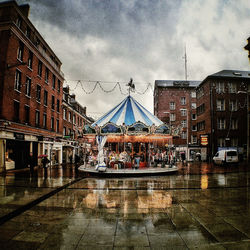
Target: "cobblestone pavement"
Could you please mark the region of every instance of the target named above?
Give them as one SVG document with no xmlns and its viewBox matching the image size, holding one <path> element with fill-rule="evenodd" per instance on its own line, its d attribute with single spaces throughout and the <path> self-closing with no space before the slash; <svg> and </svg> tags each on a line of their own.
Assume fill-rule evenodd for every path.
<svg viewBox="0 0 250 250">
<path fill-rule="evenodd" d="M 250 172 L 247 164 L 241 164 L 237 166 L 216 166 L 204 163 L 194 163 L 186 166 L 178 165 L 179 169 L 178 174 L 155 177 L 109 179 L 93 178 L 84 178 L 79 175 L 76 168 L 71 165 L 49 169 L 46 178 L 42 169 L 38 169 L 32 177 L 29 172 L 10 172 L 5 176 L 0 176 L 0 241 L 1 249 L 250 249 Z"/>
</svg>

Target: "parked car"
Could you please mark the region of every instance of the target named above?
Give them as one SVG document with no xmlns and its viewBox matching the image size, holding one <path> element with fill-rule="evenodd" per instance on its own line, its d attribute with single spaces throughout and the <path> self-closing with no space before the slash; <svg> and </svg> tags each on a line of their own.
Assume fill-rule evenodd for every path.
<svg viewBox="0 0 250 250">
<path fill-rule="evenodd" d="M 226 150 L 221 150 L 217 152 L 213 158 L 213 161 L 214 163 L 219 165 L 231 163 L 237 163 L 239 162 L 239 158 L 237 150 L 229 149 L 224 149 Z"/>
</svg>

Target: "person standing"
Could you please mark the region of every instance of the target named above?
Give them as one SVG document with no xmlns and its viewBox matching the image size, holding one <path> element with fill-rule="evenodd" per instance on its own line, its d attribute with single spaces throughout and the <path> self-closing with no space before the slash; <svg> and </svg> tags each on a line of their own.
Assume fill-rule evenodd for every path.
<svg viewBox="0 0 250 250">
<path fill-rule="evenodd" d="M 44 156 L 42 160 L 43 170 L 44 168 L 44 175 L 46 179 L 47 176 L 47 164 L 51 161 L 46 157 L 48 156 Z"/>
</svg>

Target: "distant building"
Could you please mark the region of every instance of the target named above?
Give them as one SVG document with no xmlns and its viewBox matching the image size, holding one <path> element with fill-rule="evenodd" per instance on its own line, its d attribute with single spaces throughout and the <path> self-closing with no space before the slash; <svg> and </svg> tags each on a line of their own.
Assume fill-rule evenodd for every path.
<svg viewBox="0 0 250 250">
<path fill-rule="evenodd" d="M 194 145 L 197 145 L 196 124 L 196 88 L 200 83 L 200 81 L 166 80 L 155 80 L 154 97 L 154 114 L 161 120 L 170 126 L 172 131 L 173 136 L 173 142 L 174 146 L 182 147 L 188 156 L 188 160 L 195 156 L 190 155 L 188 148 Z"/>
<path fill-rule="evenodd" d="M 14 1 L 8 1 L 0 4 L 0 66 L 0 171 L 11 168 L 17 169 L 27 167 L 29 155 L 31 151 L 37 161 L 39 154 L 47 154 L 54 164 L 62 162 L 62 143 L 60 140 L 63 131 L 62 120 L 62 89 L 64 76 L 60 69 L 62 63 L 30 21 L 28 17 L 29 9 L 29 5 L 19 5 Z"/>
<path fill-rule="evenodd" d="M 203 80 L 197 89 L 197 129 L 198 143 L 207 148 L 208 155 L 212 157 L 220 147 L 236 147 L 247 157 L 249 141 L 249 123 L 247 122 L 248 112 L 248 104 L 249 102 L 247 92 L 250 82 L 250 71 L 226 70 L 219 71 L 220 72 L 210 75 Z"/>
<path fill-rule="evenodd" d="M 83 133 L 86 124 L 92 124 L 93 120 L 86 115 L 86 107 L 82 107 L 76 100 L 75 94 L 69 94 L 69 86 L 63 88 L 63 99 L 62 103 L 63 123 L 63 137 L 64 141 L 63 146 L 63 164 L 74 160 L 75 155 L 80 155 L 82 153 L 81 148 L 84 149 L 85 145 L 83 145 L 82 141 Z"/>
</svg>

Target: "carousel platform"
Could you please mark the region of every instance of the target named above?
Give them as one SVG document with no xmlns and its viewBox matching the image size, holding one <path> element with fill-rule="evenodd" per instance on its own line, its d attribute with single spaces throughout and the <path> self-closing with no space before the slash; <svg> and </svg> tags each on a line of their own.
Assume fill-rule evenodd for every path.
<svg viewBox="0 0 250 250">
<path fill-rule="evenodd" d="M 157 176 L 171 174 L 178 172 L 178 167 L 174 165 L 172 166 L 166 165 L 165 168 L 158 167 L 154 168 L 152 167 L 148 168 L 130 169 L 132 168 L 119 169 L 107 168 L 106 171 L 101 171 L 95 170 L 95 167 L 81 165 L 78 169 L 80 172 L 88 176 L 92 176 L 109 177 L 107 178 L 114 177 L 131 177 L 152 176 Z"/>
</svg>

